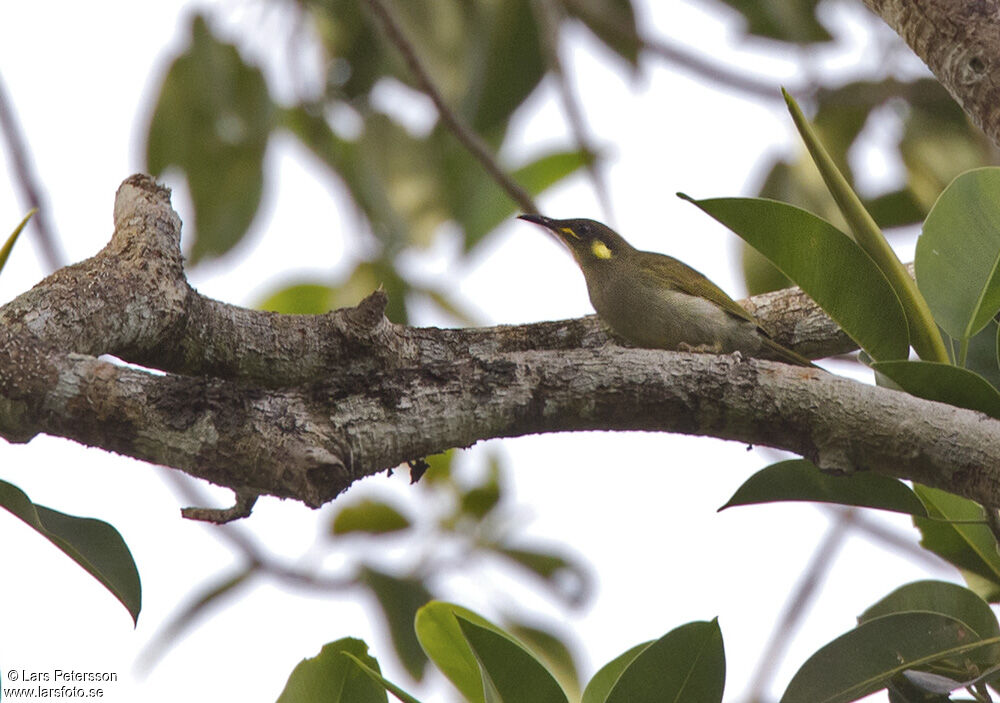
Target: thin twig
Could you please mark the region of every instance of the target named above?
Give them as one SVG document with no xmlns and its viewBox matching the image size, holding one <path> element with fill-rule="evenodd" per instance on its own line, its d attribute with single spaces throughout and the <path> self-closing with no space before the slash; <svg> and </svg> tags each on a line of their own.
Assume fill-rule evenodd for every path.
<svg viewBox="0 0 1000 703">
<path fill-rule="evenodd" d="M 53 271 L 62 267 L 64 262 L 64 257 L 58 246 L 58 240 L 50 216 L 43 189 L 33 169 L 26 141 L 18 123 L 14 110 L 7 96 L 2 80 L 0 80 L 0 129 L 3 133 L 10 154 L 16 182 L 19 186 L 28 209 L 37 209 L 37 213 L 32 220 L 37 233 L 37 238 L 46 267 Z"/>
<path fill-rule="evenodd" d="M 537 0 L 533 5 L 536 9 L 536 17 L 540 20 L 542 45 L 546 53 L 548 62 L 556 80 L 557 87 L 570 130 L 579 149 L 591 158 L 597 153 L 589 136 L 580 102 L 572 87 L 560 55 L 559 46 L 559 17 L 558 10 L 552 0 Z M 586 168 L 592 183 L 605 219 L 609 223 L 614 222 L 611 200 L 600 160 L 592 158 L 588 162 Z"/>
<path fill-rule="evenodd" d="M 718 63 L 713 62 L 666 39 L 649 37 L 637 32 L 635 28 L 624 23 L 605 16 L 602 20 L 602 27 L 616 35 L 619 39 L 637 42 L 641 48 L 699 76 L 726 87 L 757 97 L 779 102 L 783 99 L 778 88 L 782 81 L 763 81 L 751 76 L 742 74 Z M 564 0 L 565 4 L 581 15 L 586 15 L 587 7 L 579 0 Z M 786 87 L 796 94 L 803 92 L 785 83 Z"/>
<path fill-rule="evenodd" d="M 487 144 L 447 105 L 416 52 L 414 45 L 408 40 L 398 22 L 381 0 L 367 0 L 369 6 L 381 23 L 387 36 L 400 52 L 422 91 L 431 99 L 438 111 L 440 118 L 456 137 L 482 165 L 487 172 L 507 193 L 526 214 L 537 214 L 538 210 L 531 196 L 500 167 Z"/>
<path fill-rule="evenodd" d="M 757 668 L 747 692 L 747 700 L 752 702 L 761 700 L 773 674 L 777 668 L 792 637 L 792 632 L 799 624 L 805 614 L 814 595 L 832 566 L 836 555 L 848 535 L 856 510 L 852 508 L 838 511 L 837 519 L 830 525 L 822 542 L 816 547 L 809 565 L 800 578 L 799 582 L 779 621 L 774 627 L 768 642 L 758 660 Z"/>
</svg>

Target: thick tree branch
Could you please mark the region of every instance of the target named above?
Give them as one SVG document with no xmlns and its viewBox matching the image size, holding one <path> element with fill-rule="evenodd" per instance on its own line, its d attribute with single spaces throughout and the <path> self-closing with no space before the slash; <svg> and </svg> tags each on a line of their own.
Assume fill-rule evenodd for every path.
<svg viewBox="0 0 1000 703">
<path fill-rule="evenodd" d="M 357 307 L 314 316 L 292 316 L 248 310 L 206 299 L 186 284 L 179 247 L 180 221 L 169 204 L 169 192 L 145 176 L 132 176 L 120 187 L 115 206 L 115 232 L 108 246 L 95 257 L 59 271 L 0 309 L 0 436 L 22 443 L 43 432 L 177 468 L 248 496 L 266 494 L 294 498 L 314 507 L 329 501 L 357 479 L 419 457 L 490 438 L 570 430 L 649 430 L 705 435 L 792 450 L 833 471 L 873 470 L 943 488 L 991 504 L 1000 504 L 1000 423 L 980 414 L 797 367 L 730 356 L 680 354 L 623 347 L 610 340 L 594 318 L 482 329 L 413 328 L 391 324 L 383 315 L 385 295 L 377 291 Z M 756 297 L 748 303 L 775 328 L 778 339 L 816 356 L 847 352 L 851 344 L 800 292 L 788 291 Z M 108 353 L 151 370 L 98 358 Z"/>
<path fill-rule="evenodd" d="M 865 4 L 901 36 L 976 123 L 995 143 L 1000 146 L 1000 0 L 979 0 L 975 3 L 964 0 L 864 0 Z"/>
</svg>

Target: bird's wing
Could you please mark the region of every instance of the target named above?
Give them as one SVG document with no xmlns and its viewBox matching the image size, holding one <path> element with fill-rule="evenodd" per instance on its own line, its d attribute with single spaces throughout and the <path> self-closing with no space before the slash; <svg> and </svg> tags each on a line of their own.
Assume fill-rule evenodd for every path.
<svg viewBox="0 0 1000 703">
<path fill-rule="evenodd" d="M 735 317 L 744 319 L 759 326 L 759 322 L 744 308 L 704 275 L 672 257 L 660 254 L 643 257 L 641 265 L 649 276 L 667 287 L 695 296 L 704 297 Z M 686 270 L 689 274 L 687 282 L 680 280 L 674 271 Z"/>
</svg>

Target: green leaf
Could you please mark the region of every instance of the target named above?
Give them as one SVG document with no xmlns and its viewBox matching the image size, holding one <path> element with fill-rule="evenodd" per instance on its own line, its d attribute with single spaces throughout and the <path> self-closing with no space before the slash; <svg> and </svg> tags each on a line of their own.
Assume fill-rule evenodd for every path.
<svg viewBox="0 0 1000 703">
<path fill-rule="evenodd" d="M 969 589 L 952 583 L 930 580 L 924 580 L 907 584 L 897 589 L 866 610 L 859 618 L 859 622 L 866 622 L 891 613 L 923 611 L 946 615 L 967 625 L 983 639 L 1000 639 L 1000 626 L 990 606 L 978 595 Z M 1000 657 L 1000 646 L 991 646 L 975 652 L 976 673 L 981 673 L 995 665 Z M 971 678 L 964 662 L 955 662 L 955 668 L 947 674 L 957 674 L 963 679 Z"/>
<path fill-rule="evenodd" d="M 643 43 L 638 33 L 634 10 L 631 0 L 578 0 L 564 5 L 568 13 L 579 18 L 596 37 L 610 49 L 627 61 L 633 69 L 638 68 L 638 56 Z"/>
<path fill-rule="evenodd" d="M 579 700 L 581 684 L 579 670 L 571 650 L 559 635 L 548 629 L 520 622 L 507 620 L 504 628 L 522 643 L 531 649 L 544 663 L 548 669 L 556 678 L 572 700 Z"/>
<path fill-rule="evenodd" d="M 417 681 L 422 680 L 426 668 L 427 658 L 415 634 L 414 623 L 418 610 L 433 598 L 422 580 L 396 577 L 368 567 L 363 567 L 359 575 L 360 582 L 368 586 L 378 603 L 388 627 L 395 651 L 409 674 Z"/>
<path fill-rule="evenodd" d="M 419 700 L 410 695 L 400 687 L 384 678 L 380 673 L 372 669 L 357 657 L 348 652 L 343 652 L 344 656 L 349 658 L 365 673 L 373 680 L 377 682 L 399 699 L 405 703 L 420 703 Z"/>
<path fill-rule="evenodd" d="M 472 611 L 454 604 L 435 600 L 420 608 L 415 619 L 415 628 L 418 639 L 426 654 L 470 703 L 486 703 L 478 661 L 460 627 L 456 615 L 487 628 L 493 628 L 499 634 L 502 630 Z"/>
<path fill-rule="evenodd" d="M 556 679 L 532 653 L 512 637 L 493 627 L 485 627 L 458 615 L 457 619 L 462 633 L 472 649 L 480 668 L 485 690 L 496 692 L 495 703 L 568 703 L 567 697 Z M 487 695 L 487 701 L 493 696 Z"/>
<path fill-rule="evenodd" d="M 947 364 L 919 361 L 890 361 L 888 362 L 877 362 L 872 365 L 876 371 L 885 375 L 907 393 L 921 398 L 981 412 L 995 418 L 1000 419 L 1000 393 L 983 378 L 972 371 Z"/>
<path fill-rule="evenodd" d="M 925 612 L 904 612 L 887 615 L 868 621 L 824 646 L 809 658 L 796 673 L 781 699 L 781 703 L 848 703 L 886 687 L 891 679 L 907 670 L 924 668 L 941 659 L 969 654 L 993 642 L 983 640 L 965 623 L 942 614 Z"/>
<path fill-rule="evenodd" d="M 0 271 L 2 271 L 18 238 L 32 216 L 37 212 L 37 208 L 33 208 L 22 220 L 17 226 L 0 249 Z"/>
<path fill-rule="evenodd" d="M 497 545 L 492 549 L 497 553 L 537 576 L 560 595 L 571 603 L 578 604 L 585 600 L 590 586 L 590 578 L 582 565 L 568 557 L 548 551 L 533 549 L 528 549 Z"/>
<path fill-rule="evenodd" d="M 939 325 L 955 339 L 969 338 L 982 329 L 1000 309 L 1000 276 L 997 271 L 1000 260 L 1000 186 L 1000 167 L 975 169 L 959 175 L 941 194 L 928 215 L 917 243 L 915 257 L 916 280 Z"/>
<path fill-rule="evenodd" d="M 388 503 L 379 500 L 365 499 L 353 505 L 349 505 L 340 509 L 332 523 L 332 534 L 339 535 L 360 532 L 370 534 L 382 534 L 407 530 L 411 525 L 410 520 Z"/>
<path fill-rule="evenodd" d="M 909 326 L 909 341 L 922 359 L 949 362 L 947 350 L 927 304 L 917 288 L 916 283 L 901 263 L 872 217 L 819 139 L 797 104 L 787 92 L 781 90 L 796 127 L 821 175 L 850 229 L 854 240 L 882 272 L 898 297 Z M 873 354 L 874 359 L 883 360 Z"/>
<path fill-rule="evenodd" d="M 255 307 L 262 310 L 287 314 L 323 314 L 335 308 L 335 289 L 327 285 L 314 283 L 301 283 L 284 287 L 269 294 L 260 302 Z"/>
<path fill-rule="evenodd" d="M 0 506 L 33 528 L 88 572 L 116 597 L 128 611 L 135 624 L 141 609 L 141 585 L 139 575 L 130 551 L 118 531 L 111 525 L 100 520 L 69 515 L 33 503 L 24 492 L 12 484 L 0 480 Z"/>
<path fill-rule="evenodd" d="M 750 198 L 726 198 L 698 200 L 679 194 L 730 229 L 767 257 L 787 276 L 798 284 L 853 339 L 875 359 L 905 358 L 909 348 L 906 318 L 895 294 L 881 271 L 850 239 L 826 221 L 802 209 L 781 202 Z"/>
<path fill-rule="evenodd" d="M 203 15 L 196 15 L 192 23 L 190 44 L 186 52 L 173 62 L 161 87 L 148 132 L 146 150 L 147 169 L 156 176 L 173 165 L 179 168 L 186 178 L 195 210 L 195 228 L 185 222 L 186 237 L 195 236 L 189 260 L 194 264 L 204 258 L 224 254 L 237 244 L 247 231 L 259 207 L 264 184 L 263 159 L 273 122 L 273 108 L 263 74 L 243 61 L 236 46 L 216 40 Z"/>
<path fill-rule="evenodd" d="M 784 460 L 764 468 L 749 478 L 719 510 L 742 505 L 784 501 L 813 501 L 872 508 L 926 517 L 927 511 L 912 490 L 899 480 L 871 472 L 857 472 L 843 477 L 823 473 L 808 460 Z"/>
<path fill-rule="evenodd" d="M 496 183 L 493 179 L 482 173 L 478 164 L 468 163 L 464 157 L 445 167 L 451 169 L 447 179 L 456 186 L 449 197 L 451 206 L 459 223 L 464 228 L 466 249 L 470 250 L 488 234 L 518 211 L 516 205 Z M 593 157 L 581 151 L 558 151 L 543 155 L 531 162 L 514 170 L 511 177 L 533 196 L 537 196 L 549 188 L 593 161 Z"/>
<path fill-rule="evenodd" d="M 995 537 L 985 524 L 968 524 L 972 521 L 984 521 L 983 509 L 975 502 L 938 489 L 915 484 L 914 491 L 925 505 L 932 519 L 914 518 L 915 524 L 922 534 L 921 545 L 966 572 L 966 579 L 980 596 L 995 590 L 1000 584 L 1000 556 L 997 552 Z M 969 578 L 969 574 L 974 574 L 985 582 L 978 583 Z M 964 521 L 948 523 L 941 520 Z"/>
<path fill-rule="evenodd" d="M 599 669 L 588 683 L 582 696 L 581 703 L 605 703 L 608 696 L 622 674 L 636 657 L 640 655 L 653 641 L 649 641 L 633 647 L 609 662 Z"/>
<path fill-rule="evenodd" d="M 747 22 L 746 31 L 750 34 L 778 40 L 800 43 L 826 42 L 833 39 L 816 17 L 816 10 L 819 0 L 785 0 L 779 3 L 763 2 L 756 0 L 723 0 L 724 3 L 743 15 Z"/>
<path fill-rule="evenodd" d="M 693 622 L 680 626 L 644 648 L 624 669 L 605 699 L 606 703 L 658 703 L 662 701 L 687 701 L 695 703 L 713 703 L 722 701 L 725 681 L 725 657 L 722 635 L 717 619 L 707 622 Z"/>
<path fill-rule="evenodd" d="M 355 664 L 359 661 L 375 672 L 380 672 L 377 661 L 368 655 L 368 648 L 364 641 L 352 638 L 344 638 L 324 645 L 317 656 L 302 660 L 293 670 L 276 703 L 387 703 L 387 697 L 383 686 L 371 679 L 368 674 Z"/>
</svg>

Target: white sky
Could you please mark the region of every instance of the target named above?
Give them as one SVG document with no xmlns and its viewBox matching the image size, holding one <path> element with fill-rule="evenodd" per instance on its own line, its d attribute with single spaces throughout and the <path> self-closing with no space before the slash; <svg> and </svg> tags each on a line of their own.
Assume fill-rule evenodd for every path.
<svg viewBox="0 0 1000 703">
<path fill-rule="evenodd" d="M 826 513 L 804 504 L 715 511 L 748 475 L 771 460 L 736 444 L 667 435 L 590 433 L 489 442 L 485 446 L 505 453 L 529 536 L 567 544 L 588 560 L 599 577 L 596 598 L 583 613 L 563 613 L 541 600 L 510 596 L 506 606 L 524 605 L 552 620 L 562 618 L 579 637 L 586 674 L 627 648 L 692 620 L 719 616 L 727 648 L 727 701 L 737 700 L 801 570 L 828 527 Z M 22 487 L 36 502 L 73 514 L 101 517 L 119 528 L 133 552 L 143 580 L 143 611 L 135 631 L 122 607 L 92 579 L 16 519 L 1 513 L 3 635 L 0 639 L 0 670 L 39 671 L 62 669 L 116 671 L 121 680 L 105 690 L 105 701 L 274 700 L 296 662 L 344 635 L 365 638 L 392 678 L 406 681 L 392 665 L 388 642 L 367 622 L 367 599 L 311 597 L 265 585 L 192 632 L 145 678 L 134 671 L 135 656 L 190 591 L 225 568 L 234 558 L 206 527 L 179 518 L 180 501 L 157 469 L 44 436 L 24 447 L 0 443 L 0 477 Z M 4 8 L 0 31 L 0 76 L 19 113 L 68 258 L 75 261 L 97 252 L 110 237 L 113 196 L 122 179 L 140 169 L 142 136 L 153 92 L 167 60 L 185 39 L 190 3 L 12 3 Z M 608 172 L 618 229 L 639 248 L 669 251 L 737 294 L 733 236 L 672 194 L 681 189 L 697 197 L 750 193 L 763 154 L 798 148 L 791 124 L 778 101 L 763 106 L 719 92 L 650 58 L 641 79 L 628 79 L 585 32 L 574 32 L 571 68 L 580 85 L 591 134 L 611 156 Z M 271 144 L 265 211 L 235 256 L 191 274 L 202 293 L 244 304 L 304 271 L 329 278 L 353 252 L 344 202 L 331 195 L 302 149 L 279 137 Z M 462 275 L 461 293 L 486 321 L 516 323 L 590 313 L 582 279 L 567 255 L 533 227 L 511 221 Z M 884 549 L 851 537 L 777 676 L 776 695 L 808 654 L 852 626 L 856 614 L 895 587 L 920 577 L 953 577 L 949 572 L 928 573 Z M 758 50 L 733 53 L 734 26 L 702 11 L 702 3 L 641 3 L 652 32 L 674 38 L 747 71 L 793 81 L 795 66 Z M 247 524 L 275 553 L 300 554 L 313 543 L 324 516 L 294 503 L 263 499 Z M 550 88 L 540 91 L 517 121 L 516 151 L 525 157 L 566 140 L 558 105 Z M 0 303 L 14 297 L 44 276 L 30 238 L 20 242 L 0 280 Z M 586 180 L 578 177 L 541 200 L 545 211 L 556 217 L 602 216 Z M 258 3 L 226 3 L 212 8 L 243 30 L 261 21 L 283 27 L 278 14 Z M 827 66 L 842 68 L 881 60 L 860 33 L 845 50 L 823 57 Z M 8 231 L 25 213 L 7 169 L 0 193 L 0 231 Z M 410 493 L 403 479 L 377 477 L 353 488 L 346 499 L 388 487 L 403 502 Z M 441 245 L 415 263 L 429 277 L 453 268 L 449 247 Z M 837 26 L 855 31 L 865 24 L 856 8 L 832 17 Z M 473 583 L 449 596 L 475 608 L 486 607 Z M 892 167 L 876 159 L 866 163 L 876 184 Z M 188 211 L 182 188 L 175 188 L 174 204 L 185 219 Z M 906 519 L 882 518 L 906 530 Z"/>
</svg>

